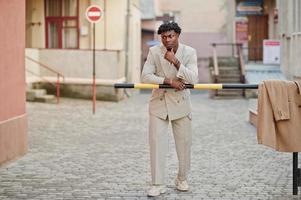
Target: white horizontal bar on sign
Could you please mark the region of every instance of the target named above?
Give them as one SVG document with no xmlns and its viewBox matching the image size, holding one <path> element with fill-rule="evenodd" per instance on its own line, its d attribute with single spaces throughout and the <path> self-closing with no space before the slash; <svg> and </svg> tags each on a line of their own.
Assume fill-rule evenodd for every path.
<svg viewBox="0 0 301 200">
<path fill-rule="evenodd" d="M 101 12 L 95 12 L 91 11 L 93 12 L 88 12 L 88 16 L 93 16 L 91 17 L 96 16 L 101 16 Z"/>
</svg>

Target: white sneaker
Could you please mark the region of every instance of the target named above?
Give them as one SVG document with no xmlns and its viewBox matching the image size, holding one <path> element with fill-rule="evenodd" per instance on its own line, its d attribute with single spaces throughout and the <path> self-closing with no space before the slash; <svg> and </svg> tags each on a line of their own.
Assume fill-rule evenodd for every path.
<svg viewBox="0 0 301 200">
<path fill-rule="evenodd" d="M 175 181 L 175 183 L 177 190 L 182 191 L 188 191 L 189 190 L 189 186 L 186 180 L 182 181 L 181 182 L 178 178 L 178 176 Z"/>
<path fill-rule="evenodd" d="M 147 195 L 151 197 L 160 196 L 158 195 L 162 194 L 166 192 L 166 187 L 163 185 L 152 185 L 150 189 L 149 188 L 148 193 Z"/>
</svg>

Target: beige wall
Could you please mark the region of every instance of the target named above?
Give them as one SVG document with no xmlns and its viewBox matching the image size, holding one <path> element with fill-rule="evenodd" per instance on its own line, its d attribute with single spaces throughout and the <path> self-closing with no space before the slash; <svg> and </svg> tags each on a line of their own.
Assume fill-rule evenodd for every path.
<svg viewBox="0 0 301 200">
<path fill-rule="evenodd" d="M 126 59 L 128 55 L 128 82 L 136 82 L 140 80 L 141 52 L 141 16 L 139 5 L 139 0 L 79 0 L 79 26 L 80 30 L 79 45 L 79 50 L 43 49 L 45 46 L 44 5 L 42 0 L 26 0 L 27 10 L 26 19 L 27 23 L 41 21 L 43 26 L 29 26 L 26 30 L 26 35 L 27 47 L 32 48 L 43 48 L 37 53 L 28 48 L 27 52 L 41 62 L 61 71 L 70 77 L 91 78 L 92 54 L 91 50 L 93 46 L 93 25 L 86 20 L 85 15 L 86 8 L 90 5 L 94 4 L 98 5 L 103 9 L 104 13 L 102 20 L 96 24 L 96 33 L 97 65 L 97 78 L 104 79 L 120 78 L 125 76 L 126 64 Z M 127 3 L 130 2 L 129 26 L 128 39 L 127 36 Z M 128 41 L 129 53 L 126 55 L 126 41 Z M 88 30 L 88 34 L 83 34 L 82 30 Z M 27 69 L 31 66 L 30 62 L 27 62 Z"/>
<path fill-rule="evenodd" d="M 301 80 L 301 56 L 300 58 L 301 52 L 301 1 L 287 1 L 277 0 L 277 7 L 279 10 L 279 33 L 281 40 L 281 69 L 289 79 L 296 79 Z"/>
<path fill-rule="evenodd" d="M 80 49 L 87 49 L 92 48 L 92 32 L 93 34 L 92 24 L 86 20 L 85 13 L 87 7 L 92 4 L 99 5 L 103 9 L 104 13 L 102 20 L 96 24 L 96 49 L 109 49 L 120 50 L 123 48 L 124 36 L 120 36 L 125 32 L 125 27 L 126 5 L 126 0 L 92 0 L 90 5 L 90 0 L 79 0 L 79 28 L 88 28 L 89 31 L 88 35 L 80 35 Z M 45 22 L 44 5 L 44 1 L 38 0 L 26 0 L 26 36 L 27 42 L 26 44 L 28 48 L 45 48 Z M 40 26 L 36 24 L 34 25 L 29 24 L 32 22 L 40 22 L 43 24 Z"/>
<path fill-rule="evenodd" d="M 228 0 L 212 0 L 208 1 L 200 0 L 185 0 L 187 1 L 179 0 L 160 0 L 160 7 L 163 12 L 170 11 L 178 11 L 180 14 L 180 20 L 179 22 L 185 32 L 226 32 L 227 1 Z"/>
<path fill-rule="evenodd" d="M 129 52 L 129 57 L 128 70 L 129 68 L 128 76 L 129 80 L 132 80 L 132 82 L 140 82 L 141 61 L 142 52 L 141 41 L 141 22 L 140 18 L 141 14 L 139 8 L 133 4 L 130 9 L 131 11 L 131 18 L 129 33 L 129 48 L 130 54 Z"/>
<path fill-rule="evenodd" d="M 82 49 L 87 49 L 91 48 L 92 38 L 90 33 L 92 33 L 92 27 L 89 21 L 87 20 L 85 15 L 86 9 L 90 4 L 90 0 L 80 0 L 79 3 L 79 26 L 80 30 L 79 43 L 79 48 Z M 103 39 L 103 32 L 101 31 L 97 31 L 96 33 L 98 37 L 96 38 L 100 41 L 97 43 L 104 44 Z M 95 26 L 100 30 L 104 28 L 103 23 L 103 21 L 100 22 Z M 81 31 L 86 31 L 83 29 L 88 29 L 89 31 L 87 35 L 83 34 L 81 34 Z M 103 48 L 103 46 L 98 46 L 99 48 Z M 103 7 L 103 5 L 101 2 L 100 6 Z"/>
<path fill-rule="evenodd" d="M 106 0 L 107 8 L 107 12 L 106 17 L 107 15 L 106 30 L 106 35 L 107 39 L 106 44 L 107 49 L 115 49 L 119 50 L 124 49 L 125 43 L 126 23 L 126 16 L 127 4 L 126 0 Z"/>
<path fill-rule="evenodd" d="M 265 2 L 265 6 L 266 12 L 269 17 L 268 21 L 269 25 L 268 31 L 269 33 L 269 38 L 272 39 L 278 39 L 280 38 L 278 32 L 278 23 L 277 25 L 274 21 L 274 8 L 276 8 L 276 1 L 274 0 L 266 0 Z"/>
<path fill-rule="evenodd" d="M 44 5 L 44 1 L 42 0 L 26 0 L 26 47 L 31 48 L 45 48 L 45 24 Z M 30 24 L 33 23 L 35 24 Z"/>
<path fill-rule="evenodd" d="M 39 53 L 40 58 L 39 59 L 42 63 L 46 64 L 65 75 L 66 77 L 75 78 L 81 78 L 92 79 L 92 51 L 88 50 L 63 50 L 41 49 Z M 116 79 L 120 78 L 124 76 L 123 72 L 121 68 L 119 68 L 118 51 L 96 51 L 96 78 L 101 79 Z M 41 68 L 41 74 L 44 76 L 55 76 L 55 74 Z"/>
<path fill-rule="evenodd" d="M 180 37 L 180 41 L 196 49 L 197 51 L 198 57 L 210 57 L 212 54 L 212 49 L 210 44 L 214 42 L 231 42 L 233 38 L 233 21 L 235 14 L 235 0 L 212 0 L 208 1 L 200 0 L 155 0 L 155 14 L 160 16 L 164 13 L 174 13 L 175 21 L 177 21 L 182 29 L 182 33 Z M 143 23 L 143 28 L 156 31 L 162 22 L 160 21 L 150 21 L 145 20 Z M 233 19 L 229 24 L 228 22 L 229 18 Z M 155 36 L 155 39 L 160 39 L 159 37 Z"/>
<path fill-rule="evenodd" d="M 38 80 L 39 78 L 40 72 L 40 68 L 39 64 L 36 63 L 29 59 L 25 58 L 26 74 L 26 82 L 28 87 L 30 88 L 32 83 Z M 40 57 L 39 52 L 39 50 L 34 48 L 27 48 L 25 51 L 25 56 L 29 56 L 30 58 L 34 60 L 39 61 Z"/>
</svg>

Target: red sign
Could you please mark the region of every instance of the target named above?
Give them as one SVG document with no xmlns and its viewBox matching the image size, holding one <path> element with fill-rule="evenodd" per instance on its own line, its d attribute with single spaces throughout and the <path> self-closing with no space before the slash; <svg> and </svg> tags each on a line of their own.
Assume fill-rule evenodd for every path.
<svg viewBox="0 0 301 200">
<path fill-rule="evenodd" d="M 89 7 L 86 10 L 86 17 L 88 21 L 92 23 L 96 23 L 100 21 L 102 19 L 102 15 L 103 13 L 100 7 L 95 5 L 93 5 Z"/>
<path fill-rule="evenodd" d="M 280 46 L 280 41 L 274 41 L 264 40 L 264 45 L 267 46 Z"/>
<path fill-rule="evenodd" d="M 237 43 L 241 43 L 244 44 L 248 42 L 248 25 L 247 21 L 236 21 L 235 27 L 236 29 L 236 41 Z"/>
</svg>

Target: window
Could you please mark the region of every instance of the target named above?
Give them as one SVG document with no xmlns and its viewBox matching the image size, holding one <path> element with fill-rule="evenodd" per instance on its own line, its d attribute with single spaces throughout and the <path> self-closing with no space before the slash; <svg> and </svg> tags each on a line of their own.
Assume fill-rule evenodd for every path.
<svg viewBox="0 0 301 200">
<path fill-rule="evenodd" d="M 79 0 L 45 0 L 45 9 L 46 15 L 45 19 L 46 23 L 46 48 L 79 48 L 79 33 L 78 22 L 79 24 L 78 15 L 78 10 Z"/>
</svg>

